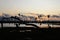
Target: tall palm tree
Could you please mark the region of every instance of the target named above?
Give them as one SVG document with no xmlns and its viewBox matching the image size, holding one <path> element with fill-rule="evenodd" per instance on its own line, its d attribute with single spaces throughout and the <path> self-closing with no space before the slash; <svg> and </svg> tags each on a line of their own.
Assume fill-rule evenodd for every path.
<svg viewBox="0 0 60 40">
<path fill-rule="evenodd" d="M 48 19 L 48 21 L 49 22 L 50 15 L 47 15 Z M 50 26 L 48 22 L 48 25 L 49 29 L 50 28 L 52 27 Z"/>
<path fill-rule="evenodd" d="M 41 18 L 42 16 L 43 15 L 39 15 L 38 18 Z M 41 25 L 43 23 L 40 23 L 40 27 Z"/>
</svg>

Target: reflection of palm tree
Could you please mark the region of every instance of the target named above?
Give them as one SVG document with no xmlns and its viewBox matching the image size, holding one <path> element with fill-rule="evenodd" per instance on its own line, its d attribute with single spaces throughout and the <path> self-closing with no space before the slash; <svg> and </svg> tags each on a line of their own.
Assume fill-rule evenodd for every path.
<svg viewBox="0 0 60 40">
<path fill-rule="evenodd" d="M 1 27 L 3 30 L 3 23 L 1 23 Z"/>
</svg>

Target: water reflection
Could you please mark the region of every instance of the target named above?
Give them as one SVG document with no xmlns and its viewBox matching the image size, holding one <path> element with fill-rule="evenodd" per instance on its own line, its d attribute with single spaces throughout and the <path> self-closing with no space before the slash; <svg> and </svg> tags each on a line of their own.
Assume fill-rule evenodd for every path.
<svg viewBox="0 0 60 40">
<path fill-rule="evenodd" d="M 31 23 L 29 24 L 34 24 L 38 26 L 40 28 L 48 28 L 48 24 L 41 24 L 41 25 L 38 23 Z M 8 24 L 10 23 L 5 23 L 4 22 L 3 27 L 15 27 L 17 26 L 13 23 Z M 30 25 L 20 24 L 19 27 L 35 27 L 31 25 Z M 55 25 L 49 24 L 50 27 L 60 27 L 60 25 Z M 0 26 L 1 28 L 1 23 Z"/>
</svg>

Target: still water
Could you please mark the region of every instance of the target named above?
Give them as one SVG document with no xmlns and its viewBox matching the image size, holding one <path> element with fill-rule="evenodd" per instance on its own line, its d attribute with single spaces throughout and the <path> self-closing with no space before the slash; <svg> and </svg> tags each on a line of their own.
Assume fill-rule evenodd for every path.
<svg viewBox="0 0 60 40">
<path fill-rule="evenodd" d="M 43 27 L 47 28 L 48 26 L 48 24 L 42 24 L 41 25 L 38 23 L 31 23 L 29 24 L 34 24 L 41 28 L 45 28 Z M 8 24 L 10 23 L 5 23 L 4 22 L 3 27 L 15 27 L 17 26 L 13 23 Z M 20 27 L 35 27 L 30 25 L 21 24 L 21 25 L 18 26 Z M 49 24 L 51 27 L 60 27 L 60 25 L 55 25 Z M 1 28 L 1 23 L 0 26 Z"/>
</svg>

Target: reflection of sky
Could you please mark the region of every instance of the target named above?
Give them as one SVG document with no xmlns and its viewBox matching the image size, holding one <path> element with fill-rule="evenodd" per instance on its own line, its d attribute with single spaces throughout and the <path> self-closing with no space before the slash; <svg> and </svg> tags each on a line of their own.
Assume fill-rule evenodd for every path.
<svg viewBox="0 0 60 40">
<path fill-rule="evenodd" d="M 0 12 L 11 13 L 26 12 L 24 13 L 28 12 L 39 13 L 49 14 L 47 13 L 52 14 L 52 13 L 55 14 L 60 13 L 59 10 L 60 12 L 60 0 L 0 0 Z"/>
</svg>

